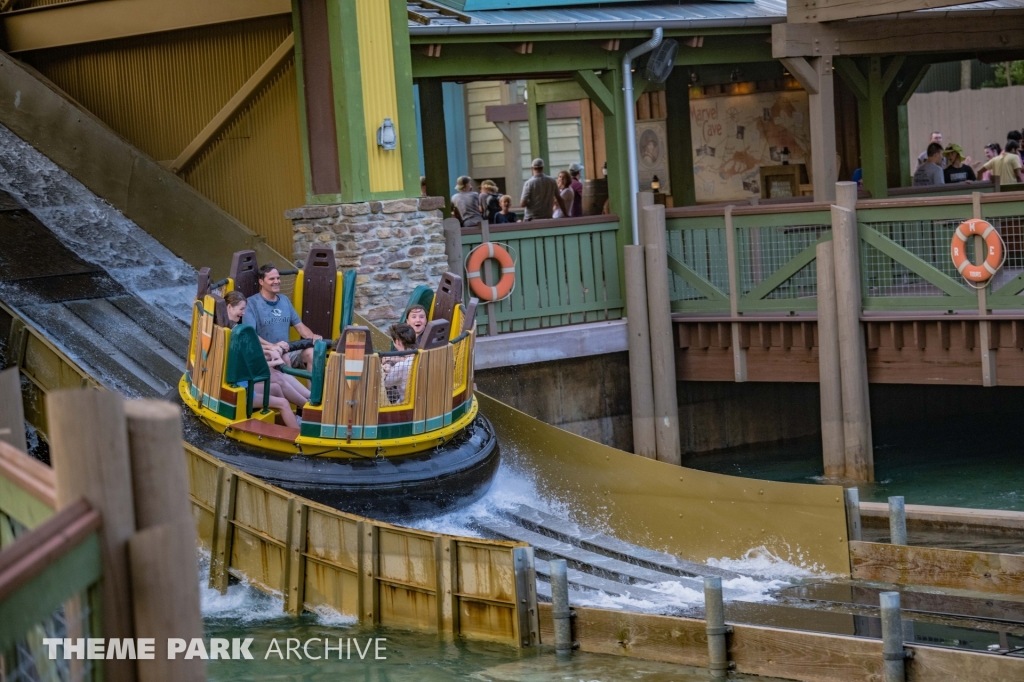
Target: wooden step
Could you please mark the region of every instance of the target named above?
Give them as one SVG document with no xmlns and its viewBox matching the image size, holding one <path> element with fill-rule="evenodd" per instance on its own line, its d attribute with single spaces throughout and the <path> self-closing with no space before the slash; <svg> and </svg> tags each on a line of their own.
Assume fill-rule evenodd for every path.
<svg viewBox="0 0 1024 682">
<path fill-rule="evenodd" d="M 674 575 L 692 577 L 717 576 L 726 579 L 739 578 L 745 574 L 688 561 L 667 553 L 649 549 L 623 541 L 608 535 L 577 526 L 572 522 L 524 505 L 519 505 L 509 514 L 517 523 L 529 529 L 558 539 L 599 554 L 604 554 L 642 566 Z"/>
<path fill-rule="evenodd" d="M 670 596 L 636 585 L 631 585 L 585 573 L 570 567 L 567 571 L 568 584 L 583 589 L 657 603 L 665 601 Z M 538 575 L 550 581 L 550 567 L 548 561 L 538 560 L 535 564 L 535 570 Z M 550 597 L 550 587 L 545 591 Z M 538 582 L 538 587 L 543 583 Z"/>
<path fill-rule="evenodd" d="M 255 419 L 248 420 L 231 425 L 231 428 L 237 430 L 255 434 L 268 438 L 290 442 L 294 442 L 299 435 L 300 431 L 299 429 L 284 426 Z"/>
</svg>

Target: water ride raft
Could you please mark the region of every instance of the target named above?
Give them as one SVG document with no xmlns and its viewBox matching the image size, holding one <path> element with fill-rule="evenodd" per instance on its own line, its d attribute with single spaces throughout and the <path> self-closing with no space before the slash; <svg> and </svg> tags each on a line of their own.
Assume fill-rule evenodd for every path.
<svg viewBox="0 0 1024 682">
<path fill-rule="evenodd" d="M 428 312 L 428 322 L 414 349 L 402 351 L 374 347 L 371 329 L 352 324 L 356 284 L 354 272 L 338 273 L 331 249 L 313 249 L 296 277 L 292 301 L 304 324 L 324 340 L 294 340 L 291 350 L 311 348 L 313 360 L 310 371 L 281 367 L 307 385 L 311 396 L 299 412 L 300 428 L 284 426 L 280 412 L 269 406 L 271 371 L 255 328 L 245 324 L 231 325 L 223 297 L 234 290 L 248 297 L 259 292 L 254 251 L 234 253 L 229 278 L 212 283 L 208 268 L 200 270 L 186 370 L 179 383 L 180 398 L 205 427 L 234 441 L 229 447 L 212 447 L 224 461 L 294 493 L 342 510 L 383 518 L 435 514 L 471 503 L 486 493 L 498 465 L 499 449 L 493 428 L 481 413 L 473 392 L 474 314 L 462 303 L 462 277 L 446 272 L 436 292 L 422 285 L 413 294 L 408 305 L 421 304 Z M 407 372 L 402 391 L 385 385 L 384 363 Z M 256 385 L 264 387 L 262 405 L 253 399 Z"/>
</svg>

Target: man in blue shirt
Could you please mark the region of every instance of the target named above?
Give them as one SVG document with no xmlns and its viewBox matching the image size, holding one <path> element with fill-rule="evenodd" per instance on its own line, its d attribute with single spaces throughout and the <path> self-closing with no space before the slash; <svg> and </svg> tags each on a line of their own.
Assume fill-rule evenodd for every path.
<svg viewBox="0 0 1024 682">
<path fill-rule="evenodd" d="M 321 336 L 315 334 L 305 325 L 287 297 L 280 294 L 281 278 L 278 270 L 273 264 L 267 263 L 260 267 L 258 277 L 260 291 L 247 299 L 247 304 L 242 323 L 252 326 L 255 330 L 266 350 L 276 349 L 290 367 L 310 369 L 312 365 L 312 349 L 288 352 L 290 328 L 294 327 L 300 336 L 305 339 L 319 340 Z"/>
</svg>

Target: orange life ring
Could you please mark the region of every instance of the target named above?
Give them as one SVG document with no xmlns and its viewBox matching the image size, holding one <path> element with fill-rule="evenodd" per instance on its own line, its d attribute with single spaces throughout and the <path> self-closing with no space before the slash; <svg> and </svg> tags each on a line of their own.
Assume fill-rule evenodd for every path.
<svg viewBox="0 0 1024 682">
<path fill-rule="evenodd" d="M 978 283 L 986 282 L 996 273 L 1003 263 L 1003 245 L 1002 240 L 995 228 L 989 222 L 979 219 L 970 219 L 960 224 L 954 233 L 951 245 L 951 254 L 954 265 L 964 278 L 971 282 Z M 968 259 L 966 251 L 967 238 L 971 235 L 980 235 L 985 241 L 987 252 L 985 259 L 981 264 L 975 265 Z"/>
<path fill-rule="evenodd" d="M 515 282 L 515 264 L 507 249 L 503 245 L 490 242 L 476 246 L 469 254 L 466 267 L 467 275 L 471 290 L 475 296 L 483 301 L 495 301 L 503 299 L 509 295 Z M 501 268 L 501 276 L 497 284 L 493 286 L 486 285 L 481 276 L 481 270 L 485 261 L 490 259 L 497 260 Z"/>
</svg>

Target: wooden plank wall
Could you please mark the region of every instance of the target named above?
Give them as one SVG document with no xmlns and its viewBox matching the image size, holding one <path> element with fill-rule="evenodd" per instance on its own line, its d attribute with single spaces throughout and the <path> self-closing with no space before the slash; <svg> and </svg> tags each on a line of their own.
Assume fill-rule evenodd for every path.
<svg viewBox="0 0 1024 682">
<path fill-rule="evenodd" d="M 211 551 L 211 585 L 225 589 L 227 574 L 246 579 L 261 590 L 284 595 L 286 609 L 294 613 L 326 607 L 366 623 L 439 631 L 519 646 L 517 604 L 512 549 L 524 543 L 462 538 L 404 528 L 351 515 L 302 499 L 233 469 L 187 444 L 192 506 L 202 547 Z"/>
<path fill-rule="evenodd" d="M 728 660 L 735 664 L 735 672 L 811 682 L 877 682 L 883 678 L 882 641 L 844 636 L 736 624 L 728 638 Z M 707 666 L 707 637 L 703 620 L 643 614 L 575 606 L 576 618 L 572 619 L 573 639 L 579 642 L 582 651 L 701 667 Z M 965 682 L 977 680 L 1008 682 L 1024 679 L 1024 659 L 971 652 L 911 645 L 914 657 L 906 662 L 907 682 Z M 539 605 L 542 643 L 552 643 L 554 635 L 550 604 L 543 603 Z"/>
<path fill-rule="evenodd" d="M 910 161 L 911 173 L 917 166 L 917 157 L 927 147 L 932 131 L 940 131 L 943 135 L 943 144 L 957 143 L 976 161 L 985 159 L 984 146 L 994 142 L 1005 145 L 1007 131 L 1022 128 L 1020 111 L 1024 111 L 1024 86 L 1007 87 L 913 94 L 907 105 Z"/>
</svg>

